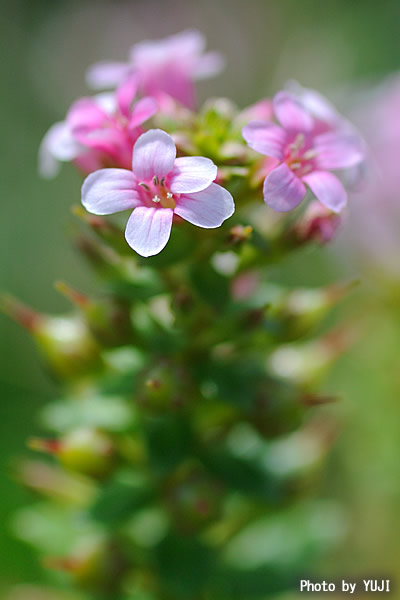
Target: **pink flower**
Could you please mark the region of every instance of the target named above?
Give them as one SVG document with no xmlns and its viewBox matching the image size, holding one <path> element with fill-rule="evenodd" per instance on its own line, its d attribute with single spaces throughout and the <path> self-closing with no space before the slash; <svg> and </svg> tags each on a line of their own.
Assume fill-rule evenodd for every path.
<svg viewBox="0 0 400 600">
<path fill-rule="evenodd" d="M 143 130 L 140 126 L 157 111 L 157 103 L 153 98 L 145 97 L 134 103 L 137 87 L 135 81 L 127 79 L 117 90 L 115 94 L 101 94 L 97 96 L 82 98 L 73 103 L 67 114 L 65 121 L 54 124 L 47 133 L 42 142 L 39 154 L 40 170 L 41 174 L 46 177 L 54 176 L 57 172 L 59 161 L 73 161 L 83 172 L 88 173 L 105 166 L 130 167 L 133 145 Z"/>
<path fill-rule="evenodd" d="M 234 213 L 234 203 L 231 194 L 225 189 L 214 183 L 217 173 L 217 168 L 211 160 L 203 157 L 184 157 L 176 158 L 176 147 L 171 137 L 165 131 L 153 129 L 140 136 L 134 147 L 132 161 L 132 170 L 116 169 L 103 169 L 88 175 L 82 187 L 82 203 L 89 212 L 100 215 L 110 214 L 129 209 L 134 209 L 128 221 L 125 234 L 128 244 L 139 254 L 146 257 L 159 253 L 166 245 L 170 236 L 174 214 L 197 226 L 205 228 L 217 228 Z"/>
<path fill-rule="evenodd" d="M 123 80 L 132 76 L 137 78 L 141 92 L 156 97 L 161 92 L 166 93 L 192 109 L 194 105 L 194 90 L 193 81 L 218 74 L 223 66 L 222 56 L 216 52 L 204 53 L 205 43 L 205 37 L 197 30 L 188 30 L 161 40 L 151 41 L 144 41 L 135 45 L 131 48 L 128 62 L 101 62 L 92 66 L 87 73 L 88 84 L 95 89 L 99 89 L 117 86 Z"/>
<path fill-rule="evenodd" d="M 242 135 L 251 148 L 273 159 L 264 182 L 263 192 L 266 204 L 279 212 L 291 211 L 305 198 L 307 185 L 320 202 L 334 212 L 340 212 L 347 202 L 347 194 L 340 180 L 330 170 L 350 169 L 364 160 L 364 152 L 362 140 L 334 110 L 328 103 L 324 104 L 322 97 L 318 95 L 310 95 L 302 101 L 290 92 L 281 91 L 275 96 L 273 102 L 274 114 L 280 125 L 271 122 L 253 121 L 243 128 Z"/>
</svg>

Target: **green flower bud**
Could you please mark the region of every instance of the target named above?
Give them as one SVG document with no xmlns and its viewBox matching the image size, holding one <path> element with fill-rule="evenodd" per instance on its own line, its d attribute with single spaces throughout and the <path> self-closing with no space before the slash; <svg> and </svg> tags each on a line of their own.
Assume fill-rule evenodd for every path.
<svg viewBox="0 0 400 600">
<path fill-rule="evenodd" d="M 184 463 L 172 476 L 167 483 L 165 497 L 168 510 L 177 527 L 186 534 L 191 534 L 205 527 L 219 517 L 223 498 L 223 490 L 220 484 L 210 476 L 200 464 Z"/>
</svg>

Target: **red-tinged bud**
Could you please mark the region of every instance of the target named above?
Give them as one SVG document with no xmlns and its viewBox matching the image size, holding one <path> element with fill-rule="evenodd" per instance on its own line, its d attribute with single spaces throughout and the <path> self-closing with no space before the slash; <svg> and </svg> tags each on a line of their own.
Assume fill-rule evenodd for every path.
<svg viewBox="0 0 400 600">
<path fill-rule="evenodd" d="M 167 484 L 165 498 L 169 512 L 177 526 L 183 533 L 190 534 L 200 530 L 211 523 L 220 515 L 221 505 L 223 498 L 223 490 L 220 484 L 209 475 L 201 465 L 187 463 L 179 468 L 172 476 Z"/>
<path fill-rule="evenodd" d="M 267 318 L 277 319 L 277 333 L 282 341 L 296 339 L 305 334 L 328 315 L 332 307 L 340 301 L 358 282 L 352 282 L 344 284 L 337 284 L 321 288 L 309 289 L 301 288 L 290 291 L 281 291 L 277 295 L 277 300 L 268 307 L 268 313 Z"/>
<path fill-rule="evenodd" d="M 328 243 L 335 237 L 342 220 L 341 216 L 333 212 L 317 201 L 310 203 L 310 204 L 305 212 L 297 222 L 294 227 L 293 232 L 298 242 L 303 243 L 314 241 L 322 245 Z"/>
<path fill-rule="evenodd" d="M 56 289 L 70 300 L 81 312 L 82 316 L 95 339 L 103 346 L 107 348 L 124 345 L 132 341 L 133 334 L 129 304 L 114 297 L 110 297 L 99 300 L 94 300 L 75 290 L 64 282 L 58 281 L 55 285 Z"/>
<path fill-rule="evenodd" d="M 3 294 L 0 298 L 0 310 L 30 332 L 34 332 L 40 326 L 44 319 L 43 315 L 42 315 L 13 297 L 7 294 Z"/>
<path fill-rule="evenodd" d="M 88 536 L 82 539 L 73 550 L 69 556 L 63 557 L 48 557 L 43 560 L 44 566 L 50 569 L 65 571 L 77 585 L 82 588 L 94 592 L 103 592 L 106 590 L 113 598 L 113 593 L 117 593 L 120 579 L 126 569 L 126 564 L 118 548 L 115 547 L 99 536 L 93 537 Z"/>
<path fill-rule="evenodd" d="M 102 478 L 109 474 L 114 465 L 114 447 L 111 438 L 106 434 L 95 429 L 86 427 L 77 429 L 67 433 L 63 437 L 58 440 L 34 439 L 29 440 L 28 444 L 31 449 L 50 453 L 55 455 L 61 464 L 68 469 L 73 471 L 97 478 Z"/>
<path fill-rule="evenodd" d="M 83 320 L 77 315 L 53 317 L 36 312 L 7 295 L 3 300 L 2 307 L 4 311 L 31 333 L 46 363 L 54 374 L 58 377 L 69 379 L 89 374 L 98 370 L 102 366 L 102 362 L 99 348 Z"/>
<path fill-rule="evenodd" d="M 93 499 L 96 492 L 95 488 L 89 480 L 76 475 L 67 473 L 56 466 L 44 462 L 27 460 L 20 463 L 17 473 L 19 480 L 26 486 L 37 493 L 48 498 L 70 505 L 81 506 L 87 506 Z"/>
<path fill-rule="evenodd" d="M 267 365 L 274 375 L 297 384 L 302 388 L 306 390 L 318 383 L 336 360 L 353 343 L 355 336 L 355 331 L 350 326 L 347 328 L 341 328 L 330 332 L 321 338 L 303 343 L 299 344 L 291 344 L 283 345 L 273 352 L 268 359 Z"/>
<path fill-rule="evenodd" d="M 298 431 L 294 432 L 287 436 L 271 443 L 266 459 L 266 466 L 278 475 L 290 480 L 298 486 L 304 487 L 309 475 L 313 474 L 322 464 L 325 457 L 337 437 L 339 430 L 339 425 L 329 417 L 315 417 L 309 421 Z"/>
<path fill-rule="evenodd" d="M 185 376 L 183 372 L 178 372 L 173 366 L 167 363 L 162 363 L 147 371 L 144 376 L 142 392 L 139 396 L 139 401 L 149 412 L 162 413 L 177 410 L 186 402 L 186 395 L 184 391 Z"/>
</svg>

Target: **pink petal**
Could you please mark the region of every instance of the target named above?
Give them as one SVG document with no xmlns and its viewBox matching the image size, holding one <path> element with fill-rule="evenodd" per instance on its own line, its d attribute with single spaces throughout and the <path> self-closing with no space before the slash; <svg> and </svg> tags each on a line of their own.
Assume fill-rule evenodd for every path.
<svg viewBox="0 0 400 600">
<path fill-rule="evenodd" d="M 210 186 L 217 176 L 217 167 L 210 159 L 202 157 L 181 157 L 176 159 L 169 181 L 169 187 L 173 193 L 189 193 L 198 192 Z"/>
<path fill-rule="evenodd" d="M 273 101 L 274 111 L 277 118 L 281 124 L 285 129 L 303 132 L 307 132 L 311 130 L 313 126 L 313 118 L 305 109 L 297 98 L 288 92 L 281 91 L 274 97 Z"/>
<path fill-rule="evenodd" d="M 101 61 L 91 66 L 86 73 L 86 80 L 88 85 L 93 89 L 99 89 L 115 87 L 127 76 L 131 69 L 131 68 L 127 63 L 107 61 Z"/>
<path fill-rule="evenodd" d="M 99 215 L 111 214 L 136 207 L 139 202 L 139 195 L 136 189 L 137 182 L 132 172 L 124 169 L 107 168 L 96 171 L 88 175 L 82 186 L 82 205 L 90 212 Z"/>
<path fill-rule="evenodd" d="M 193 78 L 198 80 L 214 76 L 220 73 L 223 69 L 225 65 L 225 60 L 222 54 L 218 52 L 208 52 L 199 58 L 193 70 Z"/>
<path fill-rule="evenodd" d="M 306 194 L 306 188 L 302 182 L 284 162 L 271 172 L 265 179 L 263 190 L 265 203 L 278 212 L 287 212 L 295 208 L 304 198 Z"/>
<path fill-rule="evenodd" d="M 133 212 L 129 219 L 126 227 L 125 236 L 128 243 L 136 252 L 142 256 L 147 257 L 157 254 L 164 248 L 169 239 L 172 225 L 173 215 L 173 210 L 168 208 L 138 206 Z"/>
<path fill-rule="evenodd" d="M 152 129 L 140 136 L 134 145 L 132 163 L 132 169 L 135 174 L 140 180 L 149 181 L 155 176 L 161 178 L 165 176 L 172 170 L 176 156 L 176 147 L 170 135 L 159 129 Z"/>
<path fill-rule="evenodd" d="M 228 218 L 233 214 L 235 208 L 233 199 L 230 193 L 224 188 L 216 184 L 212 183 L 207 189 L 194 193 L 180 197 L 174 211 L 178 215 L 187 221 L 202 228 L 214 228 L 218 227 Z"/>
<path fill-rule="evenodd" d="M 133 108 L 129 123 L 129 128 L 133 129 L 137 127 L 143 123 L 157 112 L 158 108 L 158 103 L 154 98 L 148 97 L 144 97 L 136 103 Z"/>
<path fill-rule="evenodd" d="M 129 116 L 132 104 L 137 92 L 138 86 L 138 81 L 137 77 L 132 74 L 123 81 L 123 82 L 118 88 L 116 92 L 118 106 L 121 113 L 125 116 Z"/>
<path fill-rule="evenodd" d="M 357 135 L 345 132 L 328 132 L 315 137 L 313 146 L 317 153 L 315 161 L 319 169 L 339 169 L 351 167 L 362 161 L 365 157 L 365 153 L 361 139 Z"/>
<path fill-rule="evenodd" d="M 104 123 L 108 121 L 109 117 L 93 98 L 81 98 L 72 105 L 67 114 L 66 121 L 74 134 L 84 133 L 103 126 Z"/>
<path fill-rule="evenodd" d="M 242 131 L 243 137 L 251 148 L 265 155 L 280 159 L 282 159 L 287 136 L 286 132 L 280 127 L 272 123 L 261 121 L 252 121 L 245 126 Z"/>
<path fill-rule="evenodd" d="M 308 185 L 318 200 L 329 209 L 337 213 L 343 209 L 347 201 L 347 194 L 342 184 L 338 178 L 331 173 L 323 171 L 315 171 L 303 177 L 303 181 Z"/>
</svg>

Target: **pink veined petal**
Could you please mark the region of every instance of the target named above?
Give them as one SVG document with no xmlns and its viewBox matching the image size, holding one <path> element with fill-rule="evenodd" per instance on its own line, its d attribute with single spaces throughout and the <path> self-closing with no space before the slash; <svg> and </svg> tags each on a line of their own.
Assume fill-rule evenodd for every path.
<svg viewBox="0 0 400 600">
<path fill-rule="evenodd" d="M 295 208 L 304 198 L 306 194 L 306 188 L 302 182 L 284 162 L 271 172 L 265 179 L 263 189 L 265 203 L 278 212 L 287 212 Z"/>
<path fill-rule="evenodd" d="M 129 117 L 131 111 L 131 107 L 134 99 L 136 95 L 138 87 L 138 78 L 134 74 L 130 74 L 118 87 L 116 93 L 118 106 L 123 116 Z"/>
<path fill-rule="evenodd" d="M 172 170 L 176 156 L 176 147 L 170 135 L 159 129 L 152 129 L 140 136 L 134 145 L 132 163 L 132 169 L 139 180 L 149 181 L 155 176 L 161 178 L 165 176 Z"/>
<path fill-rule="evenodd" d="M 219 226 L 234 213 L 235 207 L 233 199 L 230 193 L 224 188 L 213 182 L 207 189 L 180 197 L 174 210 L 175 213 L 187 221 L 197 226 L 204 228 L 215 228 Z"/>
<path fill-rule="evenodd" d="M 197 61 L 193 70 L 193 74 L 192 75 L 194 79 L 198 80 L 214 76 L 220 73 L 224 68 L 225 64 L 225 60 L 222 54 L 216 51 L 212 52 L 209 52 L 200 57 Z"/>
<path fill-rule="evenodd" d="M 252 121 L 245 126 L 242 130 L 243 137 L 251 148 L 262 154 L 273 157 L 278 159 L 282 159 L 285 145 L 287 138 L 287 134 L 284 129 L 272 123 L 261 121 Z"/>
<path fill-rule="evenodd" d="M 93 89 L 101 89 L 115 87 L 128 75 L 131 70 L 129 63 L 106 61 L 102 61 L 97 63 L 96 63 L 89 68 L 86 74 L 86 80 L 89 87 Z"/>
<path fill-rule="evenodd" d="M 339 169 L 351 167 L 361 162 L 365 157 L 365 153 L 362 141 L 358 135 L 345 132 L 328 132 L 315 137 L 313 146 L 317 153 L 315 161 L 318 168 L 323 170 L 328 169 Z"/>
<path fill-rule="evenodd" d="M 157 112 L 158 108 L 158 103 L 154 98 L 150 97 L 144 97 L 136 103 L 133 108 L 129 123 L 129 128 L 133 129 L 137 127 L 143 123 Z"/>
<path fill-rule="evenodd" d="M 273 100 L 274 111 L 277 118 L 283 128 L 294 131 L 303 132 L 307 132 L 311 130 L 313 126 L 313 118 L 302 105 L 300 101 L 293 95 L 288 92 L 282 91 L 277 93 Z"/>
<path fill-rule="evenodd" d="M 173 215 L 173 210 L 169 208 L 139 206 L 134 210 L 129 219 L 126 228 L 125 237 L 129 245 L 140 255 L 146 257 L 152 256 L 159 253 L 165 246 L 169 239 L 172 225 Z"/>
<path fill-rule="evenodd" d="M 82 204 L 88 211 L 94 214 L 101 215 L 111 214 L 136 207 L 140 202 L 140 198 L 136 186 L 137 184 L 136 179 L 132 172 L 124 169 L 109 168 L 96 171 L 88 175 L 82 186 Z"/>
<path fill-rule="evenodd" d="M 85 133 L 94 129 L 102 127 L 105 122 L 107 122 L 109 117 L 93 98 L 87 98 L 89 97 L 79 99 L 72 105 L 67 114 L 66 120 L 73 134 L 81 133 Z"/>
<path fill-rule="evenodd" d="M 191 193 L 198 192 L 205 189 L 210 186 L 217 176 L 217 167 L 210 159 L 202 157 L 180 157 L 175 160 L 174 166 L 169 179 L 169 187 L 173 193 Z"/>
<path fill-rule="evenodd" d="M 347 202 L 347 194 L 340 180 L 334 174 L 324 171 L 313 171 L 302 178 L 304 182 L 308 185 L 318 200 L 325 206 L 332 211 L 338 213 L 343 209 Z"/>
</svg>

